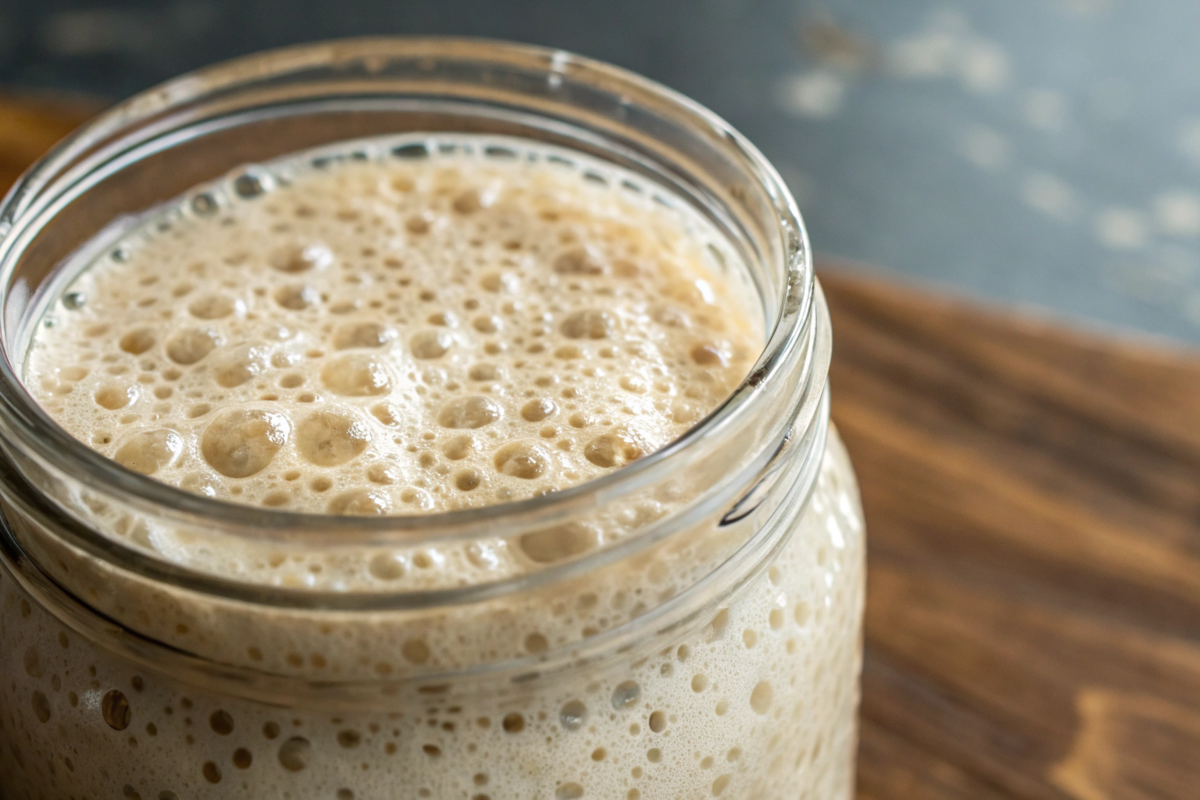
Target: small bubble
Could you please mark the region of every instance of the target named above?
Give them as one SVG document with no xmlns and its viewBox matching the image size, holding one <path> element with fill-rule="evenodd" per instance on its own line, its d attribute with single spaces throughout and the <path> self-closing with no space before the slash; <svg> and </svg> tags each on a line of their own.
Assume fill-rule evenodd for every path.
<svg viewBox="0 0 1200 800">
<path fill-rule="evenodd" d="M 273 187 L 273 180 L 269 173 L 259 169 L 250 168 L 233 179 L 233 189 L 238 196 L 244 199 L 252 199 L 258 197 L 267 192 Z"/>
<path fill-rule="evenodd" d="M 40 691 L 35 690 L 32 694 L 32 707 L 36 717 L 42 723 L 48 722 L 51 716 L 51 707 L 45 694 Z"/>
<path fill-rule="evenodd" d="M 366 426 L 348 413 L 325 409 L 314 413 L 299 423 L 295 435 L 296 445 L 302 456 L 315 465 L 323 467 L 338 466 L 358 457 L 366 448 L 370 441 L 370 433 Z"/>
<path fill-rule="evenodd" d="M 291 435 L 291 422 L 282 413 L 263 410 L 235 409 L 225 412 L 209 424 L 201 439 L 201 453 L 210 466 L 227 477 L 242 478 L 255 474 L 265 468 Z"/>
<path fill-rule="evenodd" d="M 577 783 L 572 782 L 560 785 L 556 790 L 555 800 L 577 800 L 584 796 L 584 789 Z"/>
<path fill-rule="evenodd" d="M 124 334 L 118 341 L 119 346 L 123 351 L 135 355 L 141 355 L 154 346 L 156 339 L 154 332 L 147 328 L 139 328 Z"/>
<path fill-rule="evenodd" d="M 231 715 L 221 709 L 212 713 L 209 720 L 211 729 L 216 733 L 223 736 L 228 735 L 234 730 L 234 723 Z"/>
<path fill-rule="evenodd" d="M 80 292 L 68 292 L 62 296 L 62 304 L 68 310 L 77 310 L 83 307 L 86 303 L 86 296 Z"/>
<path fill-rule="evenodd" d="M 374 357 L 364 354 L 350 354 L 335 359 L 326 364 L 321 373 L 322 381 L 330 390 L 339 395 L 352 397 L 382 395 L 390 390 L 392 381 L 386 367 Z"/>
<path fill-rule="evenodd" d="M 518 733 L 523 731 L 525 727 L 525 720 L 522 714 L 514 712 L 506 715 L 503 720 L 502 725 L 504 730 L 509 733 Z"/>
<path fill-rule="evenodd" d="M 336 515 L 359 516 L 378 516 L 385 515 L 391 510 L 392 502 L 387 496 L 378 491 L 358 489 L 349 491 L 337 496 L 329 503 L 328 510 L 330 514 Z"/>
<path fill-rule="evenodd" d="M 410 350 L 415 358 L 425 360 L 432 360 L 440 358 L 449 350 L 453 343 L 453 338 L 449 333 L 442 331 L 425 331 L 415 334 L 410 341 Z"/>
<path fill-rule="evenodd" d="M 184 451 L 184 440 L 178 433 L 165 429 L 159 429 L 139 432 L 125 442 L 116 452 L 113 457 L 116 462 L 129 469 L 145 475 L 151 475 L 163 468 L 172 465 Z"/>
<path fill-rule="evenodd" d="M 481 396 L 454 398 L 443 406 L 438 415 L 438 424 L 445 428 L 456 429 L 477 429 L 491 424 L 499 420 L 503 414 L 503 409 L 495 400 Z"/>
<path fill-rule="evenodd" d="M 101 705 L 102 716 L 111 729 L 118 731 L 123 731 L 131 725 L 132 713 L 127 699 L 124 694 L 117 690 L 111 690 L 103 697 Z"/>
<path fill-rule="evenodd" d="M 750 704 L 755 713 L 762 715 L 766 714 L 769 709 L 773 699 L 773 690 L 771 684 L 765 680 L 756 685 L 751 695 Z"/>
<path fill-rule="evenodd" d="M 603 468 L 611 468 L 623 466 L 641 457 L 644 451 L 640 443 L 631 435 L 624 431 L 613 431 L 595 438 L 588 443 L 584 449 L 585 458 L 591 463 Z"/>
<path fill-rule="evenodd" d="M 379 553 L 372 557 L 368 564 L 368 570 L 372 576 L 379 580 L 390 581 L 400 579 L 407 571 L 407 564 L 402 555 L 390 553 Z"/>
<path fill-rule="evenodd" d="M 630 679 L 619 684 L 614 691 L 612 697 L 612 704 L 615 709 L 620 710 L 628 708 L 635 704 L 640 697 L 641 689 L 638 683 Z"/>
<path fill-rule="evenodd" d="M 216 213 L 219 209 L 219 203 L 213 195 L 206 193 L 201 193 L 193 197 L 190 203 L 192 211 L 197 215 L 203 217 L 209 217 Z"/>
<path fill-rule="evenodd" d="M 557 410 L 557 405 L 551 400 L 547 398 L 538 398 L 528 402 L 522 407 L 521 412 L 523 419 L 530 422 L 537 422 L 545 419 L 554 414 Z"/>
<path fill-rule="evenodd" d="M 559 718 L 563 728 L 569 731 L 576 731 L 583 727 L 586 721 L 588 713 L 586 706 L 582 701 L 576 700 L 572 700 L 564 704 L 560 711 Z"/>
<path fill-rule="evenodd" d="M 178 333 L 167 342 L 166 349 L 167 355 L 175 362 L 182 365 L 190 365 L 198 362 L 204 358 L 221 343 L 221 337 L 217 332 L 209 329 L 188 329 Z"/>
<path fill-rule="evenodd" d="M 561 332 L 570 339 L 588 339 L 597 340 L 606 338 L 611 335 L 614 324 L 611 315 L 604 311 L 591 309 L 574 311 L 566 317 L 560 326 Z"/>
<path fill-rule="evenodd" d="M 578 522 L 569 522 L 558 526 L 523 534 L 518 541 L 520 549 L 528 558 L 536 563 L 543 564 L 555 563 L 579 556 L 597 547 L 599 543 L 599 534 L 595 528 Z"/>
<path fill-rule="evenodd" d="M 551 461 L 549 454 L 540 444 L 528 441 L 515 441 L 502 446 L 494 453 L 493 462 L 496 469 L 501 474 L 525 480 L 531 480 L 542 476 L 550 469 Z"/>
<path fill-rule="evenodd" d="M 305 769 L 312 746 L 308 740 L 300 737 L 294 737 L 285 741 L 280 747 L 278 754 L 278 760 L 285 770 L 292 772 L 298 772 Z"/>
</svg>

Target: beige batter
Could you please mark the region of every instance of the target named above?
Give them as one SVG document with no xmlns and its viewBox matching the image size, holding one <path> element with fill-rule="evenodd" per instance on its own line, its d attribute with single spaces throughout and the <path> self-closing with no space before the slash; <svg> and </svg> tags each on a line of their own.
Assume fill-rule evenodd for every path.
<svg viewBox="0 0 1200 800">
<path fill-rule="evenodd" d="M 253 505 L 334 514 L 414 514 L 494 504 L 552 492 L 607 473 L 666 445 L 716 408 L 743 379 L 762 347 L 763 333 L 747 289 L 719 235 L 696 216 L 655 202 L 650 189 L 581 159 L 569 166 L 531 150 L 514 159 L 485 158 L 483 143 L 462 137 L 453 152 L 312 168 L 300 161 L 276 166 L 262 196 L 168 210 L 133 233 L 71 285 L 30 351 L 26 383 L 51 415 L 78 438 L 128 467 L 194 492 Z M 844 800 L 851 795 L 862 588 L 862 523 L 850 465 L 834 433 L 812 496 L 774 562 L 710 612 L 709 621 L 664 641 L 645 631 L 654 651 L 515 692 L 510 684 L 406 704 L 393 697 L 375 711 L 279 706 L 225 695 L 128 665 L 62 628 L 0 571 L 0 636 L 11 645 L 1 657 L 0 742 L 0 774 L 11 774 L 14 799 L 43 796 L 178 798 L 601 800 Z M 384 680 L 557 651 L 629 622 L 711 568 L 701 523 L 694 550 L 668 548 L 634 570 L 619 566 L 584 577 L 526 604 L 505 600 L 434 619 L 366 618 L 330 626 L 308 616 L 221 609 L 123 586 L 117 602 L 146 635 L 213 660 L 313 679 L 360 674 Z M 236 564 L 238 578 L 277 584 L 389 588 L 468 584 L 529 571 L 622 537 L 626 509 L 614 509 L 578 537 L 546 536 L 311 563 L 289 559 Z M 168 536 L 153 544 L 172 559 L 220 572 L 223 562 Z"/>
</svg>

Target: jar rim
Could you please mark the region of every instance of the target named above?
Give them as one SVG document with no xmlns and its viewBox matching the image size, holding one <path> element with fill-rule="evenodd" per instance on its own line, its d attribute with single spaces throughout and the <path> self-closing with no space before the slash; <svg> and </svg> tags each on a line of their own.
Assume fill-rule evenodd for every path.
<svg viewBox="0 0 1200 800">
<path fill-rule="evenodd" d="M 59 183 L 75 178 L 103 155 L 106 144 L 121 132 L 192 101 L 306 69 L 389 58 L 467 59 L 539 70 L 549 79 L 568 73 L 572 80 L 595 82 L 627 99 L 651 102 L 690 122 L 722 144 L 773 204 L 784 263 L 773 267 L 784 271 L 786 290 L 779 293 L 780 310 L 766 336 L 765 348 L 739 388 L 686 433 L 663 448 L 613 472 L 560 491 L 528 499 L 475 508 L 416 515 L 349 517 L 259 508 L 194 494 L 121 467 L 60 428 L 26 391 L 7 341 L 0 342 L 0 431 L 5 449 L 14 447 L 67 474 L 88 474 L 88 488 L 122 497 L 134 506 L 253 529 L 261 537 L 343 545 L 395 543 L 387 537 L 399 534 L 411 546 L 414 532 L 425 542 L 484 535 L 502 536 L 559 520 L 583 509 L 602 505 L 664 477 L 705 440 L 737 426 L 763 404 L 784 379 L 785 364 L 801 355 L 813 329 L 814 281 L 808 236 L 794 200 L 777 171 L 746 138 L 713 112 L 676 91 L 624 69 L 560 50 L 486 39 L 431 37 L 385 37 L 342 40 L 270 50 L 210 66 L 171 80 L 131 98 L 93 120 L 56 147 L 19 179 L 0 206 L 0 285 L 7 287 L 18 252 L 12 244 L 23 220 L 43 210 L 38 202 Z M 809 393 L 821 394 L 823 374 Z M 0 298 L 6 311 L 9 297 Z"/>
</svg>

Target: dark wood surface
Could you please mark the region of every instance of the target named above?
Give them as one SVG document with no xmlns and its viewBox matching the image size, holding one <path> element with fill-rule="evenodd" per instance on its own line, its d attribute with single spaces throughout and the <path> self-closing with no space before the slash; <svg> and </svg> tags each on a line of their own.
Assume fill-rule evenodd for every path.
<svg viewBox="0 0 1200 800">
<path fill-rule="evenodd" d="M 833 412 L 859 472 L 869 532 L 869 573 L 859 795 L 874 800 L 963 798 L 1200 799 L 1200 360 L 1139 345 L 1079 335 L 863 277 L 843 268 L 821 271 L 834 320 Z"/>
<path fill-rule="evenodd" d="M 862 800 L 1073 798 L 1077 800 L 1200 800 L 1200 357 L 1075 333 L 899 286 L 840 265 L 827 264 L 820 270 L 835 321 L 834 414 L 859 472 L 869 530 L 869 575 L 859 788 Z M 4 184 L 92 110 L 78 105 L 0 98 L 0 183 Z"/>
</svg>

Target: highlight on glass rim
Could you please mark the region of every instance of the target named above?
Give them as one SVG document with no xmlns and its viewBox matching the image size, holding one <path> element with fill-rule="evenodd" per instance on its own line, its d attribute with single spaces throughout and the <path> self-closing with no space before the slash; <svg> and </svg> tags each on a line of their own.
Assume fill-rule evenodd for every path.
<svg viewBox="0 0 1200 800">
<path fill-rule="evenodd" d="M 1189 186 L 1198 159 L 1183 36 L 1200 12 L 1179 1 L 1146 10 L 1117 2 L 862 4 L 848 2 L 536 4 L 522 0 L 281 5 L 281 1 L 65 4 L 28 10 L 0 6 L 0 396 L 0 800 L 121 799 L 431 800 L 843 800 L 875 798 L 1191 798 L 1200 770 L 1180 754 L 1200 747 L 1200 525 L 1200 441 L 1190 422 L 1200 410 L 1200 195 Z M 1150 49 L 1180 68 L 1146 70 Z"/>
</svg>

